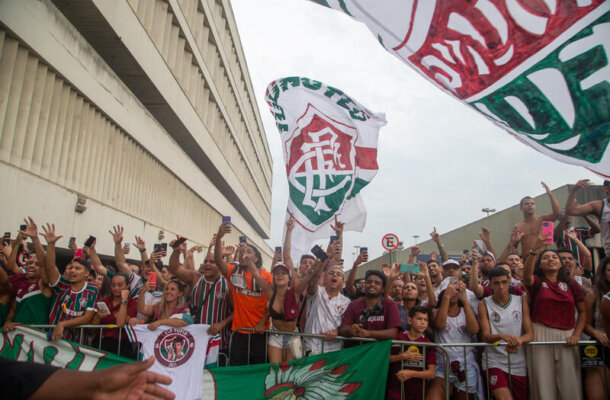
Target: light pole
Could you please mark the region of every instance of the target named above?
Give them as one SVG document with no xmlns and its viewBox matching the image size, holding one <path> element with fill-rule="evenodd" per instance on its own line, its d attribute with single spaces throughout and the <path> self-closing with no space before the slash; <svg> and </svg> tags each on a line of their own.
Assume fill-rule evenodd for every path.
<svg viewBox="0 0 610 400">
<path fill-rule="evenodd" d="M 416 246 L 417 244 L 417 239 L 421 236 L 417 235 L 413 235 L 412 237 L 414 238 L 415 244 Z"/>
<path fill-rule="evenodd" d="M 495 212 L 496 210 L 492 208 L 486 207 L 482 209 L 482 213 L 483 212 L 487 213 L 487 217 L 490 215 L 488 214 Z"/>
</svg>

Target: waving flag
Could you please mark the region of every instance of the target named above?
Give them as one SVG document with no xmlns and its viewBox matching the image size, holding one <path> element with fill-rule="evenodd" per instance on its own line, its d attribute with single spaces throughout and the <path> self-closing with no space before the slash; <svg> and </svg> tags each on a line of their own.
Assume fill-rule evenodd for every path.
<svg viewBox="0 0 610 400">
<path fill-rule="evenodd" d="M 604 0 L 383 0 L 310 0 L 325 6 L 339 10 L 366 24 L 386 50 L 413 68 L 440 88 L 473 107 L 521 141 L 542 153 L 564 162 L 583 166 L 607 178 L 610 174 L 610 156 L 607 151 L 610 134 L 610 1 Z"/>
<path fill-rule="evenodd" d="M 312 241 L 332 235 L 331 225 L 336 214 L 340 221 L 345 223 L 345 230 L 363 231 L 366 219 L 366 210 L 358 193 L 373 179 L 377 172 L 377 146 L 379 129 L 386 123 L 384 115 L 371 112 L 341 91 L 320 82 L 300 77 L 290 77 L 273 81 L 267 88 L 266 98 L 281 136 L 289 188 L 288 217 L 293 216 L 297 223 L 292 234 L 292 255 L 295 260 L 309 251 Z"/>
</svg>

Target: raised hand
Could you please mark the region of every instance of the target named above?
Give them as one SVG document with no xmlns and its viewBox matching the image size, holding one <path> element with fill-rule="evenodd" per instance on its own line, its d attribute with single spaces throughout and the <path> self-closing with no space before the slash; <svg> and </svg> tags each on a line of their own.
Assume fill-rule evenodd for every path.
<svg viewBox="0 0 610 400">
<path fill-rule="evenodd" d="M 482 227 L 481 230 L 481 232 L 478 232 L 478 235 L 483 242 L 487 243 L 491 242 L 490 234 L 490 230 L 486 227 Z"/>
<path fill-rule="evenodd" d="M 416 256 L 421 253 L 421 249 L 416 245 L 410 247 L 411 255 L 412 256 Z"/>
<path fill-rule="evenodd" d="M 518 227 L 514 227 L 511 232 L 510 238 L 511 246 L 516 247 L 523 237 L 525 233 L 522 233 Z"/>
<path fill-rule="evenodd" d="M 287 231 L 291 231 L 294 229 L 295 225 L 295 221 L 294 217 L 289 217 L 291 218 L 287 219 L 286 224 Z"/>
<path fill-rule="evenodd" d="M 381 268 L 384 275 L 388 278 L 390 277 L 391 273 L 391 269 L 389 265 L 387 264 L 383 264 Z"/>
<path fill-rule="evenodd" d="M 141 251 L 145 250 L 145 242 L 141 237 L 137 236 L 135 236 L 135 243 L 133 243 L 134 247 L 136 247 L 139 251 L 143 252 Z"/>
<path fill-rule="evenodd" d="M 433 231 L 430 234 L 432 240 L 438 244 L 440 241 L 440 236 L 437 232 L 436 228 L 434 227 Z"/>
<path fill-rule="evenodd" d="M 368 252 L 369 251 L 365 250 L 361 252 L 360 252 L 355 262 L 356 265 L 360 265 L 361 263 L 369 261 L 368 260 Z"/>
<path fill-rule="evenodd" d="M 227 246 L 223 248 L 222 256 L 230 256 L 234 254 L 236 249 L 236 247 L 234 246 Z"/>
<path fill-rule="evenodd" d="M 230 234 L 232 230 L 232 226 L 228 223 L 222 223 L 219 227 L 218 232 L 216 235 L 216 236 L 215 240 L 219 240 L 227 234 Z"/>
<path fill-rule="evenodd" d="M 433 250 L 430 254 L 430 260 L 435 261 L 437 260 L 437 255 L 436 250 Z"/>
<path fill-rule="evenodd" d="M 30 216 L 26 220 L 24 217 L 24 221 L 26 225 L 26 229 L 24 231 L 20 231 L 20 233 L 22 233 L 27 236 L 33 239 L 38 237 L 38 228 L 34 221 Z"/>
<path fill-rule="evenodd" d="M 56 243 L 59 239 L 64 237 L 60 235 L 56 235 L 55 230 L 55 226 L 56 225 L 47 223 L 46 226 L 42 226 L 44 233 L 41 234 L 45 239 L 47 242 L 47 244 L 52 244 Z"/>
<path fill-rule="evenodd" d="M 342 234 L 344 227 L 344 223 L 339 221 L 338 220 L 337 215 L 334 216 L 335 225 L 332 225 L 331 223 L 331 228 L 335 231 L 338 236 L 339 236 Z"/>
<path fill-rule="evenodd" d="M 584 189 L 589 187 L 589 179 L 582 179 L 584 180 L 579 180 L 573 187 L 572 191 L 574 192 L 580 189 Z"/>
<path fill-rule="evenodd" d="M 123 239 L 123 232 L 124 230 L 122 226 L 118 225 L 114 226 L 112 231 L 108 231 L 112 236 L 115 243 L 121 243 Z"/>
<path fill-rule="evenodd" d="M 544 188 L 547 193 L 551 192 L 550 191 L 550 188 L 543 182 L 541 182 L 542 187 Z"/>
</svg>

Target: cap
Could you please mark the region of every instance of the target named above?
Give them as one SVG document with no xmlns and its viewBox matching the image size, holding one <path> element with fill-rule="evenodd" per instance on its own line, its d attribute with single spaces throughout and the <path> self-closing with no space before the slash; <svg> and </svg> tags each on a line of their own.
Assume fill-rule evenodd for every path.
<svg viewBox="0 0 610 400">
<path fill-rule="evenodd" d="M 280 269 L 283 269 L 286 273 L 290 274 L 290 270 L 289 269 L 285 264 L 279 263 L 272 268 L 271 273 L 273 274 Z"/>
<path fill-rule="evenodd" d="M 442 264 L 443 268 L 448 267 L 450 267 L 459 268 L 460 266 L 459 262 L 453 259 L 449 259 Z"/>
<path fill-rule="evenodd" d="M 494 255 L 494 254 L 489 251 L 485 251 L 483 255 L 487 255 L 491 257 L 495 263 L 496 259 Z"/>
</svg>

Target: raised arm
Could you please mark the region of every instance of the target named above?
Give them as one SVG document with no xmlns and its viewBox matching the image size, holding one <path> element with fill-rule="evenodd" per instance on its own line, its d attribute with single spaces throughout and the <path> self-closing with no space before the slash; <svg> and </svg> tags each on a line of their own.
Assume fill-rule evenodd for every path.
<svg viewBox="0 0 610 400">
<path fill-rule="evenodd" d="M 48 281 L 46 273 L 46 254 L 44 250 L 40 241 L 39 236 L 38 228 L 34 221 L 31 217 L 24 219 L 26 225 L 26 229 L 23 233 L 27 236 L 31 238 L 34 250 L 37 257 L 40 270 L 41 274 L 41 278 L 43 282 L 48 284 Z"/>
<path fill-rule="evenodd" d="M 153 305 L 147 305 L 145 299 L 145 295 L 148 291 L 150 287 L 149 282 L 150 281 L 146 281 L 143 286 L 140 294 L 137 299 L 137 311 L 141 314 L 148 316 L 152 316 L 154 311 Z"/>
<path fill-rule="evenodd" d="M 224 246 L 222 240 L 225 235 L 231 233 L 231 225 L 226 223 L 222 223 L 219 227 L 218 233 L 216 235 L 214 250 L 214 258 L 219 270 L 222 275 L 227 275 L 229 271 L 229 266 L 224 260 L 222 256 L 224 250 Z"/>
<path fill-rule="evenodd" d="M 541 183 L 547 194 L 551 203 L 552 211 L 551 213 L 543 215 L 542 219 L 546 221 L 555 221 L 561 214 L 561 209 L 559 203 L 554 195 L 548 186 L 543 182 Z"/>
<path fill-rule="evenodd" d="M 457 284 L 452 282 L 447 287 L 445 290 L 441 300 L 440 299 L 440 304 L 433 319 L 432 324 L 434 328 L 441 330 L 446 328 L 450 300 L 452 296 L 456 293 L 457 289 Z"/>
<path fill-rule="evenodd" d="M 49 281 L 49 284 L 54 284 L 58 281 L 60 276 L 59 271 L 56 265 L 55 247 L 56 243 L 62 236 L 56 235 L 55 230 L 55 225 L 47 223 L 46 226 L 42 226 L 44 233 L 41 234 L 47 242 L 47 249 L 45 266 L 46 270 L 47 277 Z M 93 314 L 92 311 L 91 318 Z"/>
<path fill-rule="evenodd" d="M 408 264 L 412 264 L 416 262 L 417 256 L 417 255 L 421 253 L 421 249 L 416 245 L 410 247 L 410 252 L 408 260 Z"/>
<path fill-rule="evenodd" d="M 579 180 L 571 189 L 566 202 L 566 213 L 569 215 L 576 216 L 595 215 L 599 218 L 601 218 L 602 211 L 603 205 L 603 200 L 598 200 L 589 202 L 582 205 L 578 205 L 575 198 L 575 194 L 579 189 L 583 189 L 589 187 L 589 179 Z"/>
<path fill-rule="evenodd" d="M 509 255 L 513 253 L 518 254 L 518 245 L 524 235 L 516 225 L 512 230 L 510 235 L 509 240 L 506 246 L 498 259 L 498 262 L 506 262 Z"/>
<path fill-rule="evenodd" d="M 481 299 L 484 295 L 484 288 L 480 285 L 478 277 L 479 270 L 478 257 L 478 253 L 474 245 L 472 251 L 472 261 L 471 270 L 469 278 L 469 289 L 475 294 L 478 299 Z"/>
<path fill-rule="evenodd" d="M 583 258 L 583 262 L 582 265 L 583 269 L 591 272 L 593 268 L 592 255 L 590 251 L 578 237 L 574 231 L 569 231 L 564 231 L 565 235 L 569 237 L 576 245 L 578 249 L 579 253 Z"/>
<path fill-rule="evenodd" d="M 311 283 L 317 284 L 318 280 L 322 273 L 324 265 L 324 263 L 319 260 L 317 260 L 313 267 L 308 272 L 299 283 L 295 288 L 295 294 L 297 297 L 307 288 L 309 289 L 310 282 Z"/>
<path fill-rule="evenodd" d="M 357 273 L 358 267 L 361 263 L 368 261 L 368 250 L 363 250 L 365 251 L 360 252 L 353 265 L 352 269 L 351 269 L 346 282 L 346 288 L 351 296 L 355 296 L 357 292 L 355 285 L 355 281 Z"/>
<path fill-rule="evenodd" d="M 284 241 L 282 251 L 283 249 L 283 262 L 290 270 L 294 270 L 294 263 L 291 256 L 291 240 L 292 232 L 294 228 L 295 224 L 295 219 L 291 216 L 286 222 L 286 229 Z"/>
<path fill-rule="evenodd" d="M 98 255 L 96 249 L 96 241 L 94 241 L 92 245 L 88 248 L 88 252 L 90 257 L 90 262 L 92 267 L 96 273 L 102 275 L 107 276 L 108 272 L 107 268 L 102 264 L 101 260 Z M 85 251 L 86 247 L 82 249 Z"/>
<path fill-rule="evenodd" d="M 466 320 L 466 327 L 468 332 L 473 335 L 479 333 L 479 326 L 476 315 L 469 302 L 466 295 L 466 289 L 465 284 L 461 281 L 459 292 L 459 298 L 462 302 L 465 314 Z"/>
<path fill-rule="evenodd" d="M 534 283 L 534 279 L 533 275 L 536 259 L 542 250 L 546 249 L 545 237 L 541 234 L 539 234 L 526 259 L 523 271 L 523 283 L 527 286 L 532 286 Z"/>
<path fill-rule="evenodd" d="M 25 235 L 19 232 L 16 239 L 11 242 L 11 252 L 8 258 L 7 267 L 6 265 L 7 272 L 11 275 L 15 275 L 21 273 L 16 261 L 18 253 L 19 245 L 25 239 Z"/>
<path fill-rule="evenodd" d="M 428 302 L 425 307 L 431 311 L 436 305 L 436 297 L 433 285 L 430 278 L 427 264 L 423 262 L 419 262 L 420 268 L 420 273 L 424 278 L 426 285 L 426 290 L 428 298 Z"/>
<path fill-rule="evenodd" d="M 141 265 L 145 265 L 147 262 L 149 258 L 147 252 L 145 241 L 140 237 L 135 235 L 135 239 L 134 246 L 135 247 L 139 250 L 141 258 Z"/>
<path fill-rule="evenodd" d="M 127 274 L 129 276 L 132 272 L 129 268 L 126 261 L 125 255 L 123 252 L 123 244 L 122 246 L 124 228 L 119 225 L 114 226 L 112 231 L 109 230 L 109 232 L 112 236 L 115 244 L 114 248 L 115 258 L 115 262 L 118 270 L 123 273 Z"/>
<path fill-rule="evenodd" d="M 340 261 L 342 258 L 343 241 L 343 237 L 344 223 L 338 220 L 338 218 L 336 214 L 335 213 L 334 219 L 335 223 L 333 226 L 331 223 L 331 227 L 335 232 L 336 236 L 339 236 L 339 241 L 338 239 L 339 244 L 336 248 L 337 254 L 336 253 L 336 258 Z"/>
<path fill-rule="evenodd" d="M 430 234 L 430 235 L 432 239 L 437 245 L 438 250 L 441 257 L 441 264 L 446 261 L 448 260 L 448 256 L 444 247 L 441 241 L 440 235 L 437 232 L 435 226 L 433 230 Z"/>
<path fill-rule="evenodd" d="M 259 270 L 254 263 L 249 255 L 245 255 L 244 258 L 249 271 L 251 272 L 257 284 L 262 288 L 266 295 L 269 300 L 273 295 L 273 286 L 262 277 Z M 240 246 L 244 246 L 246 245 L 240 242 Z"/>
<path fill-rule="evenodd" d="M 197 271 L 184 268 L 180 266 L 180 255 L 181 253 L 179 248 L 173 248 L 172 244 L 175 242 L 173 240 L 170 244 L 170 247 L 172 247 L 172 252 L 169 259 L 169 270 L 171 273 L 173 275 L 183 282 L 187 282 L 194 286 L 197 282 L 201 275 Z"/>
</svg>

